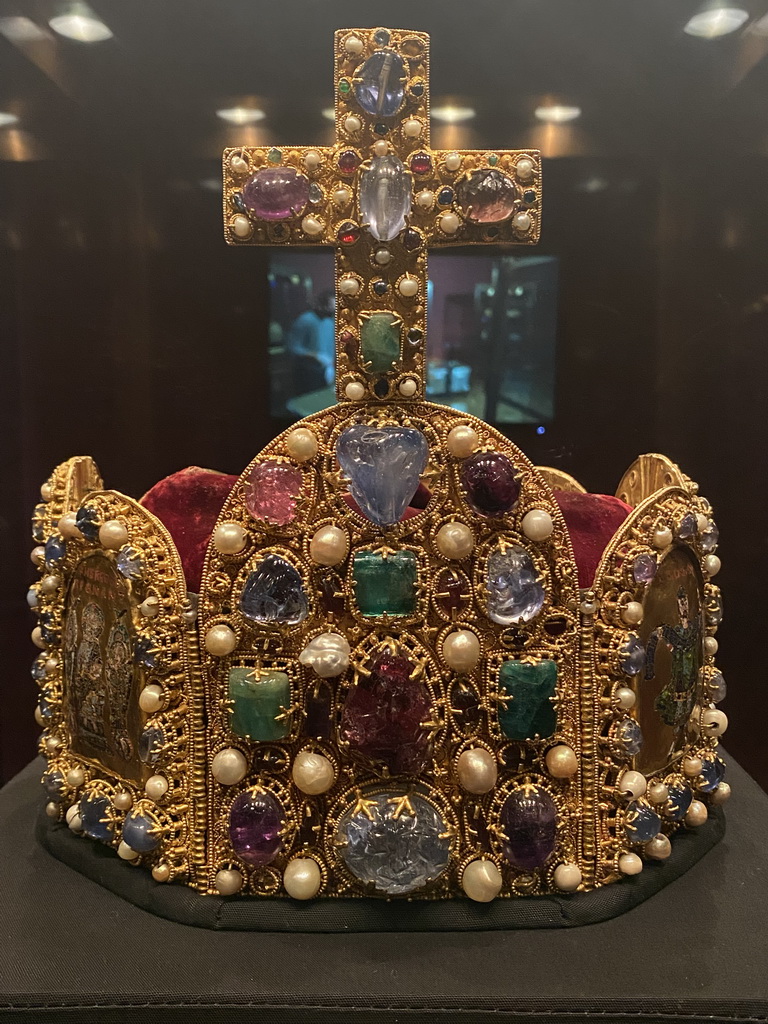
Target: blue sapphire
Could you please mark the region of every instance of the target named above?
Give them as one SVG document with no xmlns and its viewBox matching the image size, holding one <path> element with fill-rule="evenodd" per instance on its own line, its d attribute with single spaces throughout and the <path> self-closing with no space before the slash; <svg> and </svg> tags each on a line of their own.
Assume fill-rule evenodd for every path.
<svg viewBox="0 0 768 1024">
<path fill-rule="evenodd" d="M 132 580 L 140 579 L 143 569 L 143 563 L 136 549 L 129 545 L 125 545 L 118 553 L 116 560 L 116 564 L 119 572 L 126 578 Z"/>
<path fill-rule="evenodd" d="M 164 729 L 160 725 L 154 724 L 149 724 L 144 729 L 139 739 L 139 756 L 142 762 L 149 765 L 155 765 L 160 757 L 164 746 L 166 742 L 166 737 Z"/>
<path fill-rule="evenodd" d="M 698 778 L 698 789 L 703 792 L 708 793 L 716 789 L 719 784 L 723 781 L 725 775 L 726 769 L 725 763 L 718 757 L 703 760 L 701 772 Z"/>
<path fill-rule="evenodd" d="M 257 570 L 249 574 L 240 598 L 240 609 L 247 618 L 255 622 L 278 622 L 286 624 L 296 624 L 304 620 L 308 614 L 308 602 L 300 574 L 293 565 L 281 557 L 271 554 L 264 559 Z"/>
<path fill-rule="evenodd" d="M 41 656 L 34 661 L 31 667 L 31 672 L 32 678 L 38 682 L 46 678 L 45 656 Z"/>
<path fill-rule="evenodd" d="M 159 649 L 150 637 L 140 636 L 136 641 L 134 649 L 134 661 L 138 664 L 151 669 L 157 668 L 159 656 Z"/>
<path fill-rule="evenodd" d="M 620 650 L 620 665 L 622 672 L 629 676 L 634 676 L 639 674 L 645 666 L 646 656 L 646 650 L 640 639 L 636 634 L 632 634 L 624 645 Z"/>
<path fill-rule="evenodd" d="M 247 208 L 241 192 L 236 192 L 232 194 L 231 199 L 233 207 L 240 213 L 247 214 Z"/>
<path fill-rule="evenodd" d="M 658 815 L 646 804 L 637 801 L 630 804 L 625 812 L 624 827 L 629 840 L 635 842 L 646 842 L 652 839 L 659 833 L 661 826 L 661 821 Z"/>
<path fill-rule="evenodd" d="M 536 192 L 533 190 L 526 190 L 523 194 L 523 201 L 528 205 L 533 205 L 536 201 Z"/>
<path fill-rule="evenodd" d="M 55 566 L 61 563 L 64 559 L 66 555 L 66 543 L 60 535 L 54 534 L 48 539 L 45 545 L 45 561 L 47 566 Z"/>
<path fill-rule="evenodd" d="M 726 682 L 722 673 L 718 671 L 710 678 L 709 685 L 709 699 L 715 703 L 719 703 L 723 701 L 727 694 L 727 687 Z"/>
<path fill-rule="evenodd" d="M 543 582 L 527 550 L 519 545 L 506 544 L 503 549 L 495 549 L 488 558 L 486 574 L 487 614 L 492 621 L 505 626 L 528 622 L 537 616 L 543 607 L 546 597 Z"/>
<path fill-rule="evenodd" d="M 55 620 L 52 612 L 44 612 L 39 615 L 39 625 L 42 638 L 46 644 L 57 644 L 59 641 L 59 633 L 55 626 Z"/>
<path fill-rule="evenodd" d="M 389 31 L 385 29 L 379 29 L 374 34 L 374 42 L 379 46 L 386 46 L 389 42 L 391 37 Z"/>
<path fill-rule="evenodd" d="M 693 798 L 693 794 L 687 785 L 681 781 L 668 783 L 668 799 L 664 804 L 662 808 L 664 815 L 674 821 L 679 821 L 683 819 L 689 808 Z"/>
<path fill-rule="evenodd" d="M 99 526 L 96 516 L 96 511 L 92 508 L 87 506 L 83 506 L 76 512 L 76 526 L 87 540 L 94 542 L 98 540 Z"/>
<path fill-rule="evenodd" d="M 616 730 L 616 738 L 628 755 L 633 756 L 637 755 L 642 747 L 643 739 L 641 728 L 637 722 L 633 719 L 627 718 L 620 724 Z"/>
<path fill-rule="evenodd" d="M 355 77 L 355 95 L 360 106 L 369 114 L 384 117 L 391 117 L 398 113 L 404 100 L 405 66 L 402 57 L 390 50 L 381 50 L 373 53 L 358 70 Z"/>
<path fill-rule="evenodd" d="M 50 801 L 58 802 L 63 798 L 66 787 L 63 774 L 57 770 L 52 770 L 44 774 L 42 780 L 42 785 Z"/>
<path fill-rule="evenodd" d="M 350 493 L 366 517 L 379 526 L 391 525 L 400 521 L 419 485 L 421 475 L 426 468 L 429 452 L 427 439 L 418 429 L 396 426 L 379 427 L 359 424 L 344 429 L 337 442 L 337 459 L 349 482 Z"/>
<path fill-rule="evenodd" d="M 47 721 L 52 717 L 52 709 L 46 695 L 41 695 L 38 704 L 40 716 Z"/>
<path fill-rule="evenodd" d="M 92 838 L 104 841 L 111 841 L 113 837 L 113 829 L 110 804 L 107 797 L 98 795 L 85 796 L 80 802 L 79 809 L 83 832 Z"/>
<path fill-rule="evenodd" d="M 455 194 L 453 189 L 450 187 L 442 187 L 438 193 L 437 200 L 439 205 L 444 206 L 448 206 L 453 203 Z"/>
<path fill-rule="evenodd" d="M 161 836 L 157 825 L 147 816 L 134 812 L 126 817 L 123 825 L 122 836 L 124 842 L 137 853 L 148 853 L 155 849 L 159 844 Z"/>
<path fill-rule="evenodd" d="M 677 535 L 679 539 L 686 540 L 691 540 L 696 535 L 698 526 L 696 516 L 692 513 L 688 513 L 683 518 L 678 526 Z"/>
</svg>

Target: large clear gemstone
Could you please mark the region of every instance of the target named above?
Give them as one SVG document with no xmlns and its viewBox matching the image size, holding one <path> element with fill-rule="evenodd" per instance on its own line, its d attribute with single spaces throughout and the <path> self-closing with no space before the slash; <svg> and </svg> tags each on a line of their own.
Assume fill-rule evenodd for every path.
<svg viewBox="0 0 768 1024">
<path fill-rule="evenodd" d="M 445 822 L 430 802 L 415 793 L 406 798 L 405 792 L 395 790 L 369 795 L 363 792 L 363 804 L 351 807 L 340 820 L 338 830 L 340 854 L 350 872 L 362 882 L 373 886 L 378 892 L 391 896 L 403 895 L 423 888 L 442 874 L 450 860 L 450 843 Z"/>
<path fill-rule="evenodd" d="M 372 158 L 369 168 L 362 172 L 360 187 L 360 205 L 361 219 L 373 237 L 384 242 L 394 239 L 406 225 L 406 217 L 412 205 L 412 179 L 397 156 L 391 154 Z"/>
<path fill-rule="evenodd" d="M 337 459 L 348 480 L 350 493 L 366 517 L 378 525 L 390 525 L 399 522 L 418 487 L 420 478 L 426 467 L 429 452 L 426 437 L 416 429 L 396 426 L 376 427 L 360 424 L 346 428 L 337 441 Z"/>
<path fill-rule="evenodd" d="M 545 591 L 540 577 L 527 551 L 519 545 L 508 545 L 501 549 L 494 550 L 488 558 L 486 587 L 488 616 L 493 621 L 505 626 L 530 621 L 540 612 L 545 600 Z"/>
<path fill-rule="evenodd" d="M 399 55 L 390 50 L 381 50 L 373 53 L 358 70 L 355 77 L 355 96 L 362 109 L 370 114 L 385 117 L 396 115 L 403 103 L 406 76 L 404 61 Z"/>
</svg>

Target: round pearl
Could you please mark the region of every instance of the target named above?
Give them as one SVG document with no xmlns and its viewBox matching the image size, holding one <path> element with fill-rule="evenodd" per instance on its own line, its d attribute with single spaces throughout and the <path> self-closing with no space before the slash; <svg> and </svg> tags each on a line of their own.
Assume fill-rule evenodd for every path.
<svg viewBox="0 0 768 1024">
<path fill-rule="evenodd" d="M 347 133 L 351 134 L 355 134 L 361 130 L 362 126 L 362 122 L 360 118 L 354 115 L 349 115 L 344 122 L 344 127 Z"/>
<path fill-rule="evenodd" d="M 643 607 L 640 602 L 630 601 L 622 608 L 621 616 L 624 622 L 631 625 L 636 625 L 641 623 L 643 618 Z"/>
<path fill-rule="evenodd" d="M 48 575 L 43 578 L 41 584 L 41 591 L 45 594 L 54 594 L 61 584 L 61 578 L 56 575 Z"/>
<path fill-rule="evenodd" d="M 166 863 L 160 863 L 153 866 L 151 874 L 155 881 L 161 883 L 167 882 L 170 878 L 171 872 L 170 866 Z"/>
<path fill-rule="evenodd" d="M 520 232 L 525 232 L 529 231 L 532 225 L 532 217 L 526 212 L 521 211 L 514 215 L 513 220 L 514 229 Z"/>
<path fill-rule="evenodd" d="M 124 860 L 129 861 L 137 859 L 140 855 L 129 846 L 125 841 L 121 841 L 116 852 L 120 858 Z"/>
<path fill-rule="evenodd" d="M 345 386 L 345 397 L 351 401 L 359 401 L 365 396 L 365 387 L 360 381 L 352 381 Z"/>
<path fill-rule="evenodd" d="M 303 160 L 304 166 L 309 170 L 314 170 L 321 164 L 321 155 L 317 151 L 311 150 L 305 154 Z"/>
<path fill-rule="evenodd" d="M 66 774 L 66 781 L 68 785 L 73 788 L 78 788 L 84 783 L 85 777 L 84 772 L 79 768 L 72 768 Z"/>
<path fill-rule="evenodd" d="M 619 706 L 623 710 L 630 710 L 635 706 L 636 700 L 636 694 L 630 687 L 620 687 L 614 692 Z"/>
<path fill-rule="evenodd" d="M 424 209 L 431 209 L 435 201 L 435 193 L 429 190 L 423 190 L 417 194 L 416 201 L 419 206 Z"/>
<path fill-rule="evenodd" d="M 525 181 L 529 180 L 533 177 L 534 169 L 533 161 L 526 157 L 519 159 L 516 165 L 516 172 L 519 179 Z"/>
<path fill-rule="evenodd" d="M 239 891 L 245 882 L 242 873 L 236 869 L 223 869 L 218 871 L 215 877 L 214 885 L 218 893 L 224 896 L 231 895 Z"/>
<path fill-rule="evenodd" d="M 663 549 L 667 547 L 672 543 L 673 537 L 672 530 L 665 527 L 656 530 L 653 537 L 653 545 L 658 549 Z"/>
<path fill-rule="evenodd" d="M 717 640 L 714 636 L 709 636 L 704 638 L 704 649 L 706 654 L 713 657 L 717 652 L 719 645 Z"/>
<path fill-rule="evenodd" d="M 408 298 L 415 296 L 418 292 L 419 288 L 418 282 L 415 278 L 406 276 L 398 283 L 398 289 L 401 295 Z"/>
<path fill-rule="evenodd" d="M 152 683 L 143 688 L 139 696 L 139 706 L 142 711 L 151 714 L 161 709 L 164 703 L 163 688 L 158 684 Z"/>
<path fill-rule="evenodd" d="M 699 533 L 703 533 L 707 529 L 709 522 L 708 517 L 702 513 L 696 514 L 697 530 Z"/>
<path fill-rule="evenodd" d="M 210 767 L 215 780 L 224 785 L 235 785 L 244 779 L 247 773 L 248 763 L 246 757 L 239 749 L 231 747 L 222 749 L 215 754 Z"/>
<path fill-rule="evenodd" d="M 51 673 L 55 671 L 58 667 L 59 663 L 57 656 L 51 655 L 46 659 L 45 664 L 46 672 Z"/>
<path fill-rule="evenodd" d="M 464 559 L 472 552 L 474 545 L 474 537 L 470 528 L 463 523 L 457 522 L 450 522 L 443 525 L 438 531 L 436 537 L 437 548 L 444 557 L 456 560 Z"/>
<path fill-rule="evenodd" d="M 652 785 L 648 791 L 648 798 L 651 803 L 655 805 L 663 804 L 668 800 L 669 794 L 668 787 L 662 783 L 657 783 Z"/>
<path fill-rule="evenodd" d="M 60 807 L 58 803 L 52 802 L 46 803 L 45 812 L 49 818 L 56 819 L 59 817 Z"/>
<path fill-rule="evenodd" d="M 31 637 L 32 641 L 38 648 L 42 649 L 46 649 L 46 643 L 43 638 L 41 630 L 39 626 L 36 626 L 31 633 Z"/>
<path fill-rule="evenodd" d="M 700 758 L 696 757 L 686 757 L 683 762 L 683 770 L 686 776 L 695 777 L 699 775 L 702 768 L 702 762 Z"/>
<path fill-rule="evenodd" d="M 438 220 L 438 226 L 445 234 L 452 235 L 456 233 L 460 226 L 460 221 L 458 216 L 452 212 L 444 212 Z"/>
<path fill-rule="evenodd" d="M 128 531 L 124 524 L 117 520 L 109 520 L 102 525 L 99 529 L 99 541 L 102 546 L 109 549 L 116 550 L 127 544 L 129 539 Z"/>
<path fill-rule="evenodd" d="M 483 746 L 464 750 L 458 758 L 456 770 L 459 782 L 463 789 L 470 793 L 477 794 L 483 794 L 489 792 L 496 784 L 498 776 L 498 766 L 495 756 Z"/>
<path fill-rule="evenodd" d="M 712 736 L 721 736 L 726 732 L 728 725 L 728 719 L 725 713 L 718 709 L 707 709 L 702 712 L 700 720 L 701 728 L 705 735 Z"/>
<path fill-rule="evenodd" d="M 376 251 L 374 258 L 377 265 L 384 266 L 388 265 L 392 259 L 392 253 L 388 250 L 383 248 Z"/>
<path fill-rule="evenodd" d="M 361 39 L 354 35 L 347 37 L 344 44 L 345 49 L 347 53 L 354 56 L 358 55 L 363 51 L 364 45 Z"/>
<path fill-rule="evenodd" d="M 672 851 L 671 843 L 669 838 L 660 832 L 656 837 L 644 844 L 644 852 L 650 858 L 656 860 L 663 860 L 668 858 Z"/>
<path fill-rule="evenodd" d="M 461 158 L 459 154 L 455 152 L 446 155 L 445 160 L 445 166 L 448 171 L 457 171 L 461 164 Z"/>
<path fill-rule="evenodd" d="M 706 822 L 708 815 L 707 806 L 699 800 L 695 800 L 691 802 L 685 816 L 685 824 L 689 827 L 698 827 Z"/>
<path fill-rule="evenodd" d="M 707 554 L 703 561 L 704 569 L 708 576 L 713 577 L 718 574 L 721 568 L 721 560 L 716 554 Z"/>
<path fill-rule="evenodd" d="M 37 705 L 35 709 L 34 714 L 35 721 L 39 727 L 44 727 L 45 721 L 40 705 Z"/>
<path fill-rule="evenodd" d="M 413 397 L 416 393 L 418 389 L 418 385 L 415 379 L 411 378 L 406 378 L 400 382 L 398 390 L 403 397 Z"/>
<path fill-rule="evenodd" d="M 322 874 L 319 866 L 313 858 L 298 857 L 290 861 L 286 867 L 283 878 L 283 885 L 288 895 L 295 899 L 306 900 L 314 898 L 318 893 L 322 883 Z"/>
<path fill-rule="evenodd" d="M 711 794 L 710 798 L 713 804 L 717 806 L 726 802 L 731 797 L 731 788 L 729 784 L 722 781 Z"/>
<path fill-rule="evenodd" d="M 48 754 L 55 754 L 58 750 L 61 745 L 61 741 L 56 736 L 51 736 L 46 739 L 45 744 L 45 748 Z"/>
<path fill-rule="evenodd" d="M 580 603 L 579 608 L 580 611 L 583 615 L 590 616 L 594 615 L 597 611 L 599 606 L 597 600 L 585 600 Z"/>
<path fill-rule="evenodd" d="M 163 775 L 153 775 L 145 782 L 145 792 L 148 797 L 153 800 L 160 800 L 165 796 L 169 788 L 168 780 Z"/>
<path fill-rule="evenodd" d="M 250 237 L 253 230 L 253 225 L 247 216 L 243 214 L 239 214 L 234 216 L 231 222 L 232 231 L 236 237 L 243 239 Z"/>
<path fill-rule="evenodd" d="M 248 161 L 241 156 L 236 154 L 230 158 L 229 163 L 230 168 L 234 174 L 244 174 L 248 171 L 249 167 Z"/>
<path fill-rule="evenodd" d="M 643 869 L 643 863 L 640 857 L 634 853 L 628 852 L 622 854 L 618 860 L 618 868 L 621 873 L 629 876 L 639 874 Z"/>
<path fill-rule="evenodd" d="M 332 525 L 327 525 L 319 528 L 313 536 L 310 542 L 310 556 L 316 563 L 327 566 L 335 566 L 344 559 L 348 551 L 349 539 L 345 530 Z"/>
<path fill-rule="evenodd" d="M 414 118 L 412 118 L 405 121 L 403 128 L 404 135 L 408 138 L 416 138 L 421 135 L 423 128 L 422 122 Z"/>
<path fill-rule="evenodd" d="M 373 145 L 374 154 L 378 156 L 385 156 L 389 151 L 389 144 L 383 140 L 379 140 Z"/>
<path fill-rule="evenodd" d="M 523 517 L 522 526 L 523 531 L 528 538 L 533 541 L 542 541 L 550 537 L 554 528 L 553 520 L 549 513 L 540 509 L 532 509 Z"/>
<path fill-rule="evenodd" d="M 492 860 L 476 859 L 467 864 L 462 875 L 461 884 L 464 892 L 467 897 L 477 902 L 490 902 L 497 897 L 501 890 L 503 882 L 501 872 Z"/>
<path fill-rule="evenodd" d="M 76 512 L 67 512 L 59 520 L 57 526 L 59 532 L 64 539 L 74 539 L 82 537 L 82 535 L 76 524 Z"/>
<path fill-rule="evenodd" d="M 465 458 L 472 454 L 477 448 L 479 444 L 479 437 L 474 428 L 468 425 L 459 425 L 451 429 L 447 437 L 447 447 L 449 452 L 453 457 L 460 458 Z"/>
<path fill-rule="evenodd" d="M 45 561 L 45 548 L 41 545 L 37 545 L 30 553 L 30 557 L 32 564 L 38 567 L 43 565 Z"/>
<path fill-rule="evenodd" d="M 40 493 L 43 501 L 48 502 L 51 498 L 53 494 L 53 487 L 51 483 L 46 481 L 41 485 L 40 489 Z"/>
<path fill-rule="evenodd" d="M 617 783 L 617 790 L 622 794 L 637 798 L 641 797 L 646 791 L 647 785 L 647 781 L 644 775 L 634 770 L 626 770 L 622 774 Z"/>
<path fill-rule="evenodd" d="M 146 618 L 152 618 L 156 617 L 160 609 L 160 602 L 158 597 L 150 594 L 139 606 L 139 610 L 142 616 Z"/>
<path fill-rule="evenodd" d="M 576 774 L 578 767 L 578 760 L 576 754 L 572 748 L 564 744 L 559 744 L 549 749 L 546 754 L 545 761 L 547 769 L 554 778 L 569 778 Z"/>
<path fill-rule="evenodd" d="M 312 215 L 308 215 L 303 218 L 301 225 L 304 233 L 311 237 L 315 237 L 323 233 L 324 227 L 323 221 Z"/>
<path fill-rule="evenodd" d="M 79 803 L 75 803 L 67 809 L 65 817 L 67 826 L 74 832 L 78 832 L 82 831 L 82 823 L 79 811 Z"/>
<path fill-rule="evenodd" d="M 480 656 L 480 642 L 474 631 L 462 629 L 451 632 L 443 639 L 442 650 L 443 658 L 448 666 L 455 671 L 464 673 L 470 672 L 475 668 Z"/>
<path fill-rule="evenodd" d="M 333 784 L 335 779 L 335 772 L 334 767 L 330 760 L 321 754 L 306 750 L 298 753 L 294 760 L 292 768 L 292 777 L 295 785 L 302 792 L 308 795 L 317 795 L 327 792 Z"/>
<path fill-rule="evenodd" d="M 39 599 L 38 594 L 35 588 L 31 587 L 27 592 L 26 599 L 29 608 L 33 609 L 38 607 L 39 603 Z"/>
<path fill-rule="evenodd" d="M 225 522 L 217 525 L 213 534 L 213 545 L 220 554 L 237 554 L 245 548 L 247 540 L 246 530 L 239 524 L 234 522 Z"/>
<path fill-rule="evenodd" d="M 343 186 L 334 190 L 332 197 L 333 204 L 340 207 L 347 206 L 351 199 L 351 193 L 349 189 Z"/>
<path fill-rule="evenodd" d="M 572 892 L 577 890 L 582 881 L 582 873 L 577 864 L 569 863 L 564 863 L 557 866 L 553 876 L 554 883 L 559 890 L 566 892 Z"/>
<path fill-rule="evenodd" d="M 296 428 L 287 435 L 285 443 L 287 453 L 295 460 L 302 463 L 311 460 L 317 455 L 318 449 L 318 442 L 315 433 L 311 430 L 307 428 Z"/>
<path fill-rule="evenodd" d="M 133 806 L 133 798 L 130 792 L 126 791 L 121 791 L 116 793 L 112 801 L 115 808 L 119 810 L 127 811 Z"/>
<path fill-rule="evenodd" d="M 358 279 L 354 277 L 345 277 L 340 279 L 339 284 L 339 290 L 342 295 L 349 296 L 354 296 L 358 294 L 360 290 L 360 283 Z"/>
<path fill-rule="evenodd" d="M 211 627 L 207 632 L 205 638 L 205 646 L 207 651 L 211 654 L 218 657 L 226 656 L 233 651 L 236 645 L 237 641 L 236 635 L 230 627 L 224 624 L 219 623 Z"/>
</svg>

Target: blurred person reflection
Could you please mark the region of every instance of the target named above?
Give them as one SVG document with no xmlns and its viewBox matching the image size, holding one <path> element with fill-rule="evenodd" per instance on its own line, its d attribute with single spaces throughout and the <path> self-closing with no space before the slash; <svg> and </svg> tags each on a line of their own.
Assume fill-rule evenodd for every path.
<svg viewBox="0 0 768 1024">
<path fill-rule="evenodd" d="M 316 390 L 334 382 L 335 332 L 334 326 L 335 294 L 332 290 L 325 290 L 318 295 L 312 308 L 299 315 L 288 330 L 287 347 L 293 358 L 294 366 L 294 381 L 299 393 Z"/>
</svg>

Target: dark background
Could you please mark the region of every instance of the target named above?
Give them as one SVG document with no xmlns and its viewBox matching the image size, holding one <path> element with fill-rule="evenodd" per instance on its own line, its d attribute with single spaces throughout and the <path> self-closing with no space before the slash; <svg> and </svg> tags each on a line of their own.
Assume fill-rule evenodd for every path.
<svg viewBox="0 0 768 1024">
<path fill-rule="evenodd" d="M 332 32 L 337 27 L 388 24 L 432 33 L 432 105 L 451 99 L 474 106 L 478 117 L 461 126 L 432 126 L 435 147 L 540 147 L 545 155 L 543 252 L 561 258 L 556 420 L 540 438 L 532 426 L 507 431 L 536 462 L 563 466 L 591 489 L 612 493 L 624 470 L 640 452 L 661 450 L 679 462 L 714 503 L 721 532 L 726 611 L 719 662 L 729 682 L 729 748 L 766 787 L 763 587 L 768 577 L 765 389 L 768 382 L 768 44 L 767 4 L 743 0 L 751 18 L 739 32 L 714 40 L 689 37 L 682 29 L 699 4 L 684 0 L 474 0 L 470 3 L 223 0 L 93 0 L 115 37 L 89 46 L 47 32 L 35 41 L 0 39 L 0 109 L 18 114 L 18 124 L 0 130 L 0 437 L 2 441 L 2 505 L 0 525 L 0 611 L 4 646 L 0 687 L 0 768 L 7 779 L 33 755 L 35 740 L 31 623 L 23 596 L 31 579 L 29 515 L 50 468 L 75 453 L 94 455 L 108 485 L 138 497 L 166 473 L 192 463 L 237 473 L 275 433 L 266 398 L 266 252 L 225 247 L 220 222 L 219 153 L 224 144 L 330 143 L 333 128 L 320 111 L 332 103 Z M 256 127 L 227 127 L 214 111 L 251 96 L 268 114 Z M 578 104 L 583 116 L 567 125 L 541 125 L 532 112 L 546 98 Z M 0 4 L 0 18 L 26 16 L 45 29 L 52 4 Z"/>
</svg>

